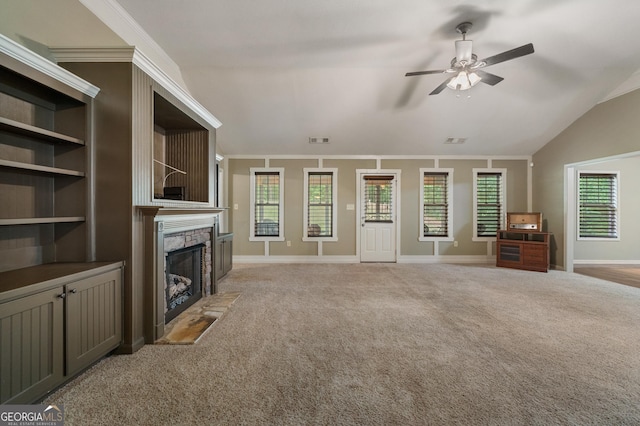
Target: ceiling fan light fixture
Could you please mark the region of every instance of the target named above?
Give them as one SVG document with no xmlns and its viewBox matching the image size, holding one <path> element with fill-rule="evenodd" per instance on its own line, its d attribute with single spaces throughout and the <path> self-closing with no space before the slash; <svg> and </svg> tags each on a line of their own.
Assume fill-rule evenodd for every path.
<svg viewBox="0 0 640 426">
<path fill-rule="evenodd" d="M 458 90 L 462 91 L 467 90 L 474 86 L 483 79 L 474 72 L 468 72 L 463 70 L 446 85 L 453 90 Z"/>
<path fill-rule="evenodd" d="M 462 62 L 468 64 L 472 62 L 472 40 L 455 40 L 456 60 L 458 62 Z"/>
</svg>

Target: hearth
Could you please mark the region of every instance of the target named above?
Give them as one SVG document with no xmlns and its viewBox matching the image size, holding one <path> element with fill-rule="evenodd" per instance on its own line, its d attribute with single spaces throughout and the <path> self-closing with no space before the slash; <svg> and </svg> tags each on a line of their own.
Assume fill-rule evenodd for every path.
<svg viewBox="0 0 640 426">
<path fill-rule="evenodd" d="M 202 297 L 202 270 L 203 268 L 202 257 L 205 244 L 198 244 L 196 245 L 187 247 L 169 252 L 166 257 L 166 271 L 165 294 L 166 301 L 165 320 L 166 324 Z"/>
</svg>

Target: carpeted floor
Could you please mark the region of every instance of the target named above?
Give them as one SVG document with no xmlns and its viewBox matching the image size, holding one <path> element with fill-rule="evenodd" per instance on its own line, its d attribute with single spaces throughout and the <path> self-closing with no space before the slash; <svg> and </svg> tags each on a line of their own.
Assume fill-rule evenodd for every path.
<svg viewBox="0 0 640 426">
<path fill-rule="evenodd" d="M 384 264 L 312 265 L 236 265 L 221 285 L 221 290 L 243 294 L 195 345 L 148 345 L 133 355 L 108 358 L 45 400 L 49 403 L 64 404 L 67 425 L 303 425 L 411 425 L 434 424 L 494 425 L 549 424 L 599 425 L 640 425 L 640 289 L 561 271 L 538 273 L 485 266 Z"/>
</svg>

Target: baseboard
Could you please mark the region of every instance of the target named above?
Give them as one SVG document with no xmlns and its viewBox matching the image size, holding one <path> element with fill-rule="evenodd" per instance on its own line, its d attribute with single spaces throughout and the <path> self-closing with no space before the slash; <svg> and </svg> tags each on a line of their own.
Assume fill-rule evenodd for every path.
<svg viewBox="0 0 640 426">
<path fill-rule="evenodd" d="M 440 255 L 436 256 L 430 255 L 405 255 L 398 258 L 397 263 L 424 263 L 428 264 L 445 263 L 483 264 L 491 264 L 495 265 L 496 260 L 495 256 L 477 255 Z"/>
<path fill-rule="evenodd" d="M 574 259 L 573 261 L 574 265 L 605 265 L 640 265 L 640 260 L 582 260 Z"/>
<path fill-rule="evenodd" d="M 329 255 L 319 256 L 276 256 L 273 255 L 269 256 L 233 256 L 233 262 L 238 264 L 243 263 L 360 263 L 358 256 L 333 256 Z"/>
<path fill-rule="evenodd" d="M 359 256 L 331 256 L 329 255 L 321 256 L 243 256 L 238 255 L 233 257 L 233 262 L 239 264 L 262 263 L 360 263 Z M 478 264 L 495 264 L 495 256 L 475 255 L 461 255 L 457 256 L 453 255 L 436 256 L 422 255 L 406 255 L 398 257 L 396 263 L 455 263 Z"/>
<path fill-rule="evenodd" d="M 145 345 L 144 338 L 140 338 L 131 344 L 124 343 L 115 349 L 114 353 L 119 355 L 124 354 L 132 354 L 136 352 L 140 349 Z"/>
</svg>

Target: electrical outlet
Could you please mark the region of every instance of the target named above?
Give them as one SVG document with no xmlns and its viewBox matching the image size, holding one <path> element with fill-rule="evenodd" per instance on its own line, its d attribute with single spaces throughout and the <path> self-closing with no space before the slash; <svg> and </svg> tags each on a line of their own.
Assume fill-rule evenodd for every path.
<svg viewBox="0 0 640 426">
<path fill-rule="evenodd" d="M 238 210 L 239 206 L 237 203 L 235 204 L 234 205 L 234 210 Z"/>
<path fill-rule="evenodd" d="M 289 240 L 285 243 L 287 243 L 287 247 L 291 247 L 291 241 Z"/>
<path fill-rule="evenodd" d="M 458 247 L 458 241 L 454 241 L 453 244 L 454 247 Z"/>
</svg>

